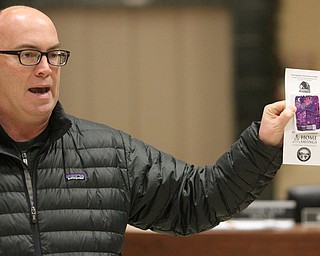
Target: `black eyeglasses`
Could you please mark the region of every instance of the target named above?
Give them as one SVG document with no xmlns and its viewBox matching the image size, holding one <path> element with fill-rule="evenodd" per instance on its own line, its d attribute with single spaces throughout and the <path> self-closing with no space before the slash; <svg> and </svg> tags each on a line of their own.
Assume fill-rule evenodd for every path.
<svg viewBox="0 0 320 256">
<path fill-rule="evenodd" d="M 16 51 L 0 51 L 0 55 L 1 54 L 15 55 L 19 57 L 19 61 L 22 65 L 27 66 L 33 66 L 39 64 L 43 56 L 46 56 L 47 58 L 48 63 L 54 66 L 63 66 L 67 64 L 68 59 L 70 55 L 70 52 L 65 50 L 52 50 L 47 52 L 43 52 L 36 50 L 20 50 Z"/>
</svg>

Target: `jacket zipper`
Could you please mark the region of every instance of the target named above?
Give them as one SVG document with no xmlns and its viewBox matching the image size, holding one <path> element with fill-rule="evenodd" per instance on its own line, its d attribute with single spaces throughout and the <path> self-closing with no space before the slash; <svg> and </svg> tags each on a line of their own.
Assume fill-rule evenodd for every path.
<svg viewBox="0 0 320 256">
<path fill-rule="evenodd" d="M 24 171 L 26 184 L 28 192 L 30 203 L 30 207 L 31 219 L 32 223 L 36 223 L 36 209 L 34 205 L 34 201 L 33 196 L 34 192 L 33 191 L 32 179 L 30 173 L 28 169 L 28 164 L 27 153 L 25 152 L 23 153 L 22 154 L 22 158 L 25 165 Z"/>
<path fill-rule="evenodd" d="M 25 180 L 27 188 L 30 204 L 30 214 L 31 220 L 32 232 L 34 240 L 35 255 L 40 256 L 38 255 L 42 255 L 41 252 L 40 245 L 39 232 L 37 224 L 37 212 L 35 204 L 34 195 L 35 195 L 33 187 L 33 180 L 30 174 L 29 169 L 27 154 L 28 153 L 24 152 L 22 154 L 22 160 L 24 164 L 24 170 Z"/>
</svg>

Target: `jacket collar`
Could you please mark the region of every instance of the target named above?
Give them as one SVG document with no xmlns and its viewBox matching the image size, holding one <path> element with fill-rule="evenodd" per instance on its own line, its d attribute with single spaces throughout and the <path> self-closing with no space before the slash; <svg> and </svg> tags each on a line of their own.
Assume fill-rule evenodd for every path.
<svg viewBox="0 0 320 256">
<path fill-rule="evenodd" d="M 60 102 L 57 102 L 57 103 L 53 111 L 49 121 L 50 131 L 49 139 L 47 143 L 49 145 L 63 136 L 70 128 L 72 124 L 70 119 L 67 116 Z"/>
</svg>

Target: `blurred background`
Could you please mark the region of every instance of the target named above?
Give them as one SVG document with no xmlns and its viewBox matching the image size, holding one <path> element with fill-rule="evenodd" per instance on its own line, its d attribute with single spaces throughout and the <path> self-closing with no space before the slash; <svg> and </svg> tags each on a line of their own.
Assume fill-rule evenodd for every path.
<svg viewBox="0 0 320 256">
<path fill-rule="evenodd" d="M 284 67 L 311 69 L 320 69 L 320 48 L 318 32 L 320 1 L 316 0 L 301 1 L 297 0 L 171 0 L 73 0 L 19 1 L 1 0 L 0 8 L 18 4 L 24 4 L 38 8 L 48 14 L 56 25 L 63 48 L 71 51 L 71 59 L 67 66 L 62 69 L 61 102 L 68 113 L 106 124 L 124 131 L 179 158 L 199 166 L 214 162 L 221 154 L 225 152 L 247 126 L 254 120 L 260 120 L 264 105 L 284 98 Z M 261 199 L 285 199 L 289 188 L 296 185 L 320 184 L 320 171 L 318 167 L 291 166 L 287 165 L 282 167 L 274 182 L 267 188 Z"/>
</svg>

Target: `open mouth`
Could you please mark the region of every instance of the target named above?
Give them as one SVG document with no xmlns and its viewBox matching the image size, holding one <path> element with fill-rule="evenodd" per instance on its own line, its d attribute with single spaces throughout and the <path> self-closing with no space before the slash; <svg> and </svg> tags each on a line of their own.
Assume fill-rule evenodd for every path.
<svg viewBox="0 0 320 256">
<path fill-rule="evenodd" d="M 49 87 L 43 87 L 41 88 L 31 88 L 27 89 L 32 93 L 37 94 L 44 94 L 48 92 L 50 90 Z"/>
</svg>

